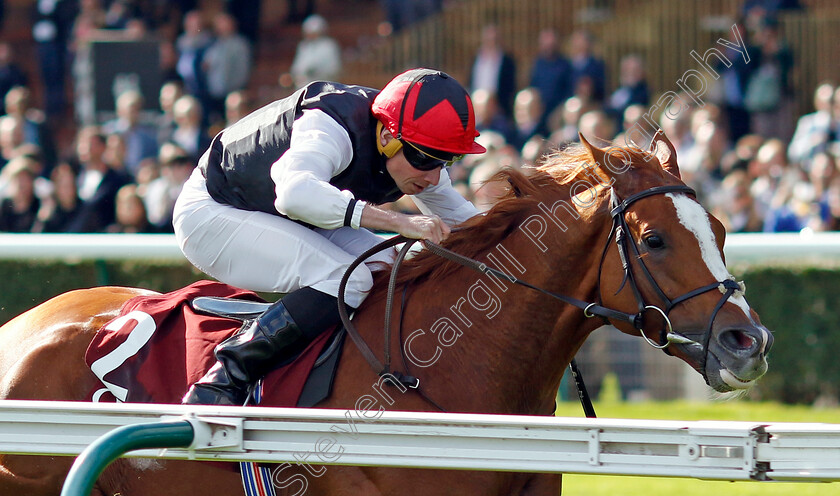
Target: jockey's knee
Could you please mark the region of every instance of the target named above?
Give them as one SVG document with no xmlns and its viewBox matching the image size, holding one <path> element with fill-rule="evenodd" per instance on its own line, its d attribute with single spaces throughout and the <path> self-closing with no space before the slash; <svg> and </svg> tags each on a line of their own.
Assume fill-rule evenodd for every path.
<svg viewBox="0 0 840 496">
<path fill-rule="evenodd" d="M 345 300 L 348 305 L 355 308 L 359 307 L 361 303 L 367 296 L 373 286 L 373 277 L 369 268 L 364 265 L 359 265 L 354 271 L 349 278 L 345 290 Z"/>
</svg>

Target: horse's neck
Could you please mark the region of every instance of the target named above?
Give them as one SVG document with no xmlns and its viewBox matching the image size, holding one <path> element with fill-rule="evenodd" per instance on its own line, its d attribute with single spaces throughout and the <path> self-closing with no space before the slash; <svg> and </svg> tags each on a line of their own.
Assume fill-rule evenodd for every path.
<svg viewBox="0 0 840 496">
<path fill-rule="evenodd" d="M 418 283 L 411 290 L 406 306 L 401 339 L 394 334 L 392 342 L 402 341 L 402 350 L 392 345 L 392 353 L 404 353 L 409 369 L 398 371 L 420 377 L 424 388 L 433 399 L 449 411 L 540 414 L 550 411 L 563 372 L 588 334 L 601 324 L 585 318 L 581 310 L 527 288 L 464 268 L 441 280 Z M 601 238 L 599 230 L 582 221 L 580 225 L 552 238 L 561 240 L 545 252 L 522 232 L 515 232 L 480 259 L 485 262 L 541 288 L 587 301 L 595 299 L 600 249 L 593 247 Z M 382 315 L 381 305 L 378 310 L 366 313 Z"/>
</svg>

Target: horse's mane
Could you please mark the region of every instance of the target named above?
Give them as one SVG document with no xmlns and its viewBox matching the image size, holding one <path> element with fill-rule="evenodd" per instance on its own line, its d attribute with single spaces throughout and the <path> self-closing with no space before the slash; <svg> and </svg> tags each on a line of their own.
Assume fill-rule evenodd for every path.
<svg viewBox="0 0 840 496">
<path fill-rule="evenodd" d="M 506 191 L 492 208 L 483 215 L 473 217 L 457 228 L 442 245 L 447 248 L 466 257 L 475 258 L 487 252 L 513 232 L 533 211 L 543 198 L 559 198 L 564 193 L 568 196 L 571 184 L 589 174 L 597 174 L 592 155 L 582 146 L 572 146 L 546 155 L 539 165 L 521 170 L 506 168 L 495 174 L 487 182 L 500 182 L 507 185 Z M 437 280 L 449 274 L 461 265 L 442 258 L 424 249 L 402 264 L 396 281 L 398 285 L 408 281 Z M 376 272 L 374 276 L 374 287 L 371 297 L 378 295 L 386 288 L 390 270 Z"/>
</svg>

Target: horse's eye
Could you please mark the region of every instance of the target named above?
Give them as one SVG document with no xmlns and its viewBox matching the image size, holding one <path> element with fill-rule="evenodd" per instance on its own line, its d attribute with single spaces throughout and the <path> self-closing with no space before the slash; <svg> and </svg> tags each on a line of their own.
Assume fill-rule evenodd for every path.
<svg viewBox="0 0 840 496">
<path fill-rule="evenodd" d="M 660 250 L 665 248 L 665 243 L 662 237 L 656 234 L 652 234 L 644 238 L 644 242 L 647 247 L 652 250 Z"/>
</svg>

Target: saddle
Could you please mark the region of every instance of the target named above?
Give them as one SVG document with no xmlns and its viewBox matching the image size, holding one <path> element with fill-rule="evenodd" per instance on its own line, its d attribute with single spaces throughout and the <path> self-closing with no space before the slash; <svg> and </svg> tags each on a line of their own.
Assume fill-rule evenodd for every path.
<svg viewBox="0 0 840 496">
<path fill-rule="evenodd" d="M 324 400 L 330 395 L 340 354 L 346 334 L 346 329 L 342 327 L 336 331 L 328 332 L 329 338 L 320 354 L 316 359 L 297 402 L 297 407 L 312 407 Z M 257 318 L 273 304 L 266 302 L 259 302 L 242 299 L 207 296 L 201 296 L 193 299 L 190 304 L 194 310 L 200 313 L 231 319 L 243 322 Z"/>
<path fill-rule="evenodd" d="M 213 347 L 239 330 L 243 321 L 255 318 L 270 305 L 254 293 L 213 281 L 199 281 L 180 289 L 166 294 L 135 297 L 124 304 L 119 316 L 98 330 L 86 352 L 85 361 L 101 382 L 88 396 L 91 401 L 143 402 L 148 403 L 180 403 L 181 398 L 191 384 L 201 378 L 214 362 Z M 322 334 L 295 358 L 282 364 L 263 379 L 256 398 L 270 406 L 303 407 L 314 406 L 330 395 L 346 332 L 341 328 Z"/>
</svg>

